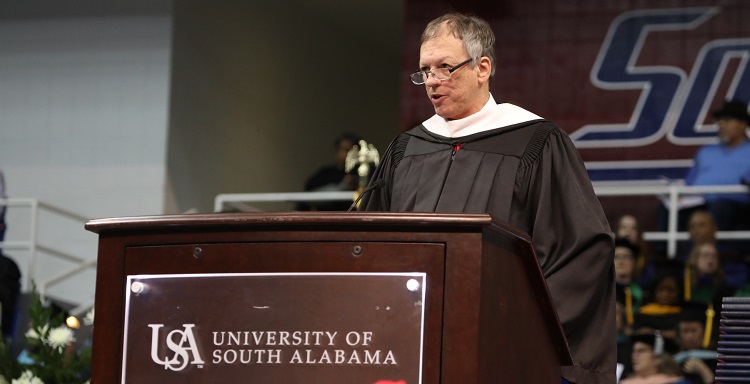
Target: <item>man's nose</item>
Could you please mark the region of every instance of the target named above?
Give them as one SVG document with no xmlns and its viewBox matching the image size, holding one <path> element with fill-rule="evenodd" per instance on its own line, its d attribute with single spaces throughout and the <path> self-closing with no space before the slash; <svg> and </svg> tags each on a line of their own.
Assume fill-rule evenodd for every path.
<svg viewBox="0 0 750 384">
<path fill-rule="evenodd" d="M 426 76 L 425 83 L 426 86 L 433 86 L 441 84 L 441 80 L 438 80 L 433 73 L 429 72 L 426 72 L 425 75 Z"/>
</svg>

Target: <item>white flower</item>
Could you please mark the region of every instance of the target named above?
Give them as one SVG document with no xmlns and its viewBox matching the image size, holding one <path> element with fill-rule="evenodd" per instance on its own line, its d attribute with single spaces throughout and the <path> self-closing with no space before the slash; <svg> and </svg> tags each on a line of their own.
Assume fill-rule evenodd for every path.
<svg viewBox="0 0 750 384">
<path fill-rule="evenodd" d="M 32 372 L 30 371 L 25 371 L 21 376 L 20 378 L 12 380 L 11 384 L 44 384 L 42 380 L 34 376 Z"/>
<path fill-rule="evenodd" d="M 89 325 L 93 325 L 95 312 L 94 308 L 93 308 L 88 312 L 87 312 L 83 320 L 84 325 L 91 326 Z"/>
<path fill-rule="evenodd" d="M 70 343 L 75 341 L 75 338 L 71 329 L 63 325 L 50 330 L 48 337 L 44 341 L 44 342 L 61 352 L 64 347 Z"/>
<path fill-rule="evenodd" d="M 49 326 L 50 325 L 46 324 L 38 331 L 35 328 L 31 328 L 26 332 L 25 336 L 32 339 L 41 339 L 41 337 L 47 333 Z"/>
<path fill-rule="evenodd" d="M 0 384 L 9 384 L 9 383 L 6 378 L 2 375 L 0 375 Z"/>
</svg>

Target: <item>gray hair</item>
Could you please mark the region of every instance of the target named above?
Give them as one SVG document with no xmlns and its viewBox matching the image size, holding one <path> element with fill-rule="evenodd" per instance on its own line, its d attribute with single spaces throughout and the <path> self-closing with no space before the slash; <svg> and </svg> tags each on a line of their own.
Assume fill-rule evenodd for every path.
<svg viewBox="0 0 750 384">
<path fill-rule="evenodd" d="M 469 56 L 474 59 L 473 65 L 476 65 L 476 59 L 485 56 L 489 58 L 491 62 L 491 71 L 490 78 L 494 77 L 495 71 L 495 57 L 494 52 L 495 36 L 488 22 L 476 16 L 457 13 L 448 13 L 433 20 L 428 24 L 423 32 L 421 39 L 421 45 L 427 41 L 438 36 L 445 28 L 455 37 L 463 42 L 464 49 Z"/>
</svg>

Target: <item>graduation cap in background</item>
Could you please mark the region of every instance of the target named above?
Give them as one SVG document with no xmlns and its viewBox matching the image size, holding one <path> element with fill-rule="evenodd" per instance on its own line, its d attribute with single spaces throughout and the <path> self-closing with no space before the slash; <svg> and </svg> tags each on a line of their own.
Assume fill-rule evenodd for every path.
<svg viewBox="0 0 750 384">
<path fill-rule="evenodd" d="M 658 261 L 651 265 L 653 278 L 648 286 L 643 288 L 647 289 L 646 304 L 640 307 L 639 311 L 635 316 L 633 327 L 637 329 L 647 328 L 665 331 L 676 332 L 679 314 L 681 312 L 682 294 L 682 274 L 683 264 L 679 262 L 667 261 Z M 665 298 L 663 296 L 661 301 L 657 300 L 656 287 L 661 285 L 669 278 L 674 279 L 674 296 Z"/>
<path fill-rule="evenodd" d="M 641 342 L 647 344 L 653 348 L 654 355 L 659 355 L 666 353 L 673 355 L 679 352 L 679 345 L 672 339 L 664 337 L 658 330 L 654 332 L 633 334 L 630 338 L 631 343 Z"/>
<path fill-rule="evenodd" d="M 624 247 L 630 250 L 634 259 L 637 259 L 640 253 L 640 248 L 638 245 L 634 244 L 629 240 L 627 238 L 621 237 L 617 237 L 614 244 L 615 248 L 620 247 Z"/>
<path fill-rule="evenodd" d="M 680 321 L 699 322 L 705 325 L 707 320 L 707 314 L 708 306 L 704 304 L 693 302 L 689 302 L 682 305 L 682 310 L 680 316 Z"/>
<path fill-rule="evenodd" d="M 702 344 L 702 348 L 708 348 L 710 344 L 711 340 L 715 315 L 716 314 L 711 304 L 708 305 L 694 302 L 688 302 L 683 304 L 679 319 L 680 322 L 698 322 L 702 324 L 704 328 L 704 334 Z"/>
</svg>

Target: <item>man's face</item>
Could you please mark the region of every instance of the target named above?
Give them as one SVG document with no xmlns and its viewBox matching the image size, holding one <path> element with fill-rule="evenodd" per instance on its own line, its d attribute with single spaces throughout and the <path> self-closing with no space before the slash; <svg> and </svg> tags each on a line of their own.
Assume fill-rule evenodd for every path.
<svg viewBox="0 0 750 384">
<path fill-rule="evenodd" d="M 661 305 L 672 305 L 676 304 L 679 298 L 678 293 L 678 284 L 675 278 L 671 277 L 666 277 L 657 282 L 654 292 L 654 302 Z"/>
<path fill-rule="evenodd" d="M 431 73 L 425 82 L 425 87 L 429 98 L 432 103 L 437 115 L 449 120 L 461 119 L 480 111 L 488 99 L 482 91 L 482 85 L 484 81 L 480 79 L 478 66 L 473 63 L 469 63 L 459 68 L 451 74 L 450 80 L 436 80 Z M 453 67 L 469 58 L 463 47 L 462 42 L 444 29 L 437 36 L 425 42 L 420 48 L 420 70 L 427 71 L 434 68 L 443 67 Z"/>
<path fill-rule="evenodd" d="M 633 345 L 631 358 L 632 362 L 633 371 L 637 373 L 647 373 L 655 370 L 655 366 L 653 348 L 648 344 L 641 342 L 635 342 Z"/>
<path fill-rule="evenodd" d="M 704 332 L 702 323 L 698 321 L 681 321 L 678 325 L 679 336 L 683 350 L 700 349 L 702 348 L 702 343 L 704 335 Z"/>
<path fill-rule="evenodd" d="M 708 242 L 714 240 L 717 229 L 713 220 L 709 213 L 705 212 L 695 212 L 690 218 L 688 224 L 688 229 L 691 241 L 694 243 Z"/>
<path fill-rule="evenodd" d="M 725 145 L 732 146 L 739 144 L 746 138 L 746 132 L 747 124 L 745 121 L 729 117 L 723 117 L 718 120 L 718 136 L 720 141 Z"/>
<path fill-rule="evenodd" d="M 625 215 L 619 221 L 617 231 L 617 236 L 620 237 L 626 238 L 633 244 L 639 244 L 639 232 L 637 220 L 633 216 Z"/>
<path fill-rule="evenodd" d="M 630 248 L 621 246 L 615 248 L 614 255 L 614 261 L 615 273 L 618 279 L 632 279 L 634 271 L 635 263 L 635 256 L 632 252 Z"/>
</svg>

